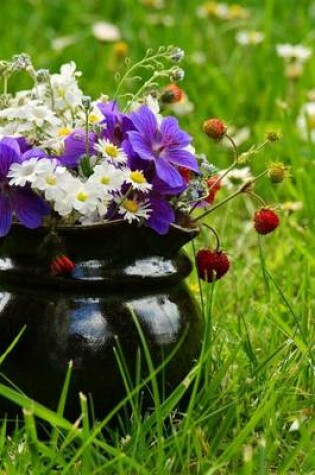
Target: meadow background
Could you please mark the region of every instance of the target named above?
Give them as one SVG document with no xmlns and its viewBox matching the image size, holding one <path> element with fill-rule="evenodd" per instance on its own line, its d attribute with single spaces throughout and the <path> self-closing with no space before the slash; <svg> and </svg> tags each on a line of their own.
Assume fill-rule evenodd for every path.
<svg viewBox="0 0 315 475">
<path fill-rule="evenodd" d="M 255 156 L 251 165 L 257 175 L 272 161 L 283 161 L 290 169 L 291 178 L 276 186 L 263 179 L 256 189 L 267 202 L 277 207 L 282 225 L 272 235 L 259 238 L 253 230 L 251 217 L 256 205 L 248 199 L 240 198 L 212 215 L 208 222 L 219 232 L 224 250 L 229 253 L 232 263 L 230 272 L 214 286 L 202 284 L 201 288 L 206 307 L 203 351 L 192 375 L 193 396 L 186 415 L 179 418 L 175 410 L 177 401 L 185 390 L 183 385 L 147 419 L 141 421 L 139 414 L 124 423 L 124 429 L 105 433 L 100 432 L 106 421 L 90 426 L 84 417 L 80 434 L 59 414 L 54 414 L 36 405 L 32 407 L 26 397 L 16 395 L 18 403 L 27 407 L 25 426 L 8 436 L 4 421 L 0 430 L 0 474 L 36 473 L 191 474 L 315 474 L 315 416 L 314 287 L 315 145 L 312 141 L 312 120 L 304 137 L 297 125 L 297 118 L 304 104 L 315 97 L 315 2 L 308 0 L 243 0 L 235 7 L 235 2 L 225 0 L 232 13 L 229 19 L 219 19 L 215 3 L 195 0 L 75 0 L 2 0 L 0 7 L 1 21 L 0 57 L 6 60 L 23 51 L 31 55 L 35 66 L 57 71 L 62 64 L 73 59 L 83 74 L 80 84 L 85 93 L 95 97 L 102 93 L 112 95 L 116 87 L 115 73 L 124 71 L 126 56 L 135 61 L 143 57 L 147 49 L 172 44 L 182 48 L 186 54 L 183 64 L 185 78 L 180 84 L 187 96 L 191 110 L 180 118 L 182 126 L 193 136 L 196 149 L 206 154 L 210 162 L 222 169 L 231 164 L 231 150 L 210 141 L 201 131 L 202 122 L 209 117 L 221 117 L 235 132 L 247 127 L 250 135 L 240 146 L 240 152 L 262 142 L 267 129 L 274 128 L 282 131 L 282 139 Z M 313 49 L 313 55 L 305 64 L 301 76 L 293 81 L 286 76 L 283 59 L 277 56 L 276 44 L 300 44 Z M 120 37 L 109 41 L 99 41 L 92 32 L 92 25 L 100 21 L 110 22 L 119 29 Z M 264 40 L 258 44 L 239 45 L 235 35 L 242 30 L 256 30 L 264 33 Z M 39 415 L 59 431 L 53 430 L 48 440 L 42 442 L 36 433 L 33 414 Z M 194 272 L 187 281 L 199 299 L 199 284 Z M 197 245 L 209 244 L 209 236 L 203 232 Z M 20 86 L 21 79 L 14 79 L 11 87 Z M 2 387 L 1 396 L 9 396 Z M 249 13 L 242 17 L 242 7 Z"/>
</svg>

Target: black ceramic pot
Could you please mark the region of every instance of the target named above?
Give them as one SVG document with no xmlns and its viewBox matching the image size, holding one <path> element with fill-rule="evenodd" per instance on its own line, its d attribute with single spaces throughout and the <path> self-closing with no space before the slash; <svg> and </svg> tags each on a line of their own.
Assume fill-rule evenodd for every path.
<svg viewBox="0 0 315 475">
<path fill-rule="evenodd" d="M 156 366 L 160 364 L 181 341 L 180 347 L 163 372 L 163 389 L 167 392 L 176 386 L 191 367 L 199 352 L 201 341 L 201 320 L 199 311 L 183 280 L 191 272 L 191 262 L 181 250 L 182 246 L 198 234 L 198 229 L 191 229 L 173 225 L 166 236 L 160 236 L 148 228 L 139 228 L 121 221 L 108 224 L 83 226 L 64 226 L 57 229 L 60 241 L 68 257 L 77 264 L 71 275 L 54 277 L 50 275 L 45 250 L 49 241 L 47 228 L 29 230 L 19 225 L 14 225 L 9 235 L 0 240 L 0 355 L 5 350 L 25 324 L 25 332 L 0 368 L 0 372 L 30 397 L 51 408 L 56 409 L 69 360 L 73 360 L 73 370 L 65 415 L 73 420 L 79 413 L 78 392 L 81 391 L 92 398 L 96 417 L 101 418 L 126 394 L 113 349 L 118 339 L 132 378 L 137 364 L 137 349 L 142 346 L 130 308 L 139 322 Z M 0 398 L 0 416 L 19 411 Z M 146 365 L 143 360 L 143 377 Z"/>
</svg>

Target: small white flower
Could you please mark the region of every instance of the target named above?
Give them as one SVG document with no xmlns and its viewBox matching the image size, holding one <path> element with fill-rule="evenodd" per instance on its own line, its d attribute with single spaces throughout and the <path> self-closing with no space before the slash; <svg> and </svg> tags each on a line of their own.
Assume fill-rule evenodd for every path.
<svg viewBox="0 0 315 475">
<path fill-rule="evenodd" d="M 104 161 L 100 164 L 95 166 L 93 174 L 89 177 L 88 181 L 94 185 L 98 196 L 103 197 L 110 192 L 115 191 L 119 191 L 122 185 L 125 180 L 125 173 L 110 163 Z"/>
<path fill-rule="evenodd" d="M 263 42 L 265 37 L 264 33 L 257 31 L 252 30 L 252 31 L 238 31 L 235 38 L 237 42 L 238 43 L 243 46 L 250 45 L 257 45 Z"/>
<path fill-rule="evenodd" d="M 126 183 L 132 185 L 132 188 L 139 191 L 146 192 L 150 191 L 152 188 L 152 184 L 148 183 L 142 171 L 140 170 L 136 170 L 134 171 L 128 170 L 125 175 L 125 179 Z"/>
<path fill-rule="evenodd" d="M 312 54 L 312 50 L 309 48 L 305 47 L 302 45 L 280 44 L 277 44 L 276 47 L 277 55 L 280 57 L 284 58 L 286 60 L 298 60 L 302 63 L 306 62 L 310 57 Z"/>
<path fill-rule="evenodd" d="M 116 26 L 107 22 L 99 21 L 101 22 L 97 22 L 92 25 L 92 33 L 94 37 L 98 40 L 102 42 L 112 42 L 119 41 L 121 38 L 121 34 L 119 28 Z"/>
<path fill-rule="evenodd" d="M 148 200 L 142 201 L 137 201 L 135 198 L 131 199 L 128 198 L 116 197 L 115 200 L 119 205 L 118 213 L 122 216 L 123 219 L 130 223 L 134 221 L 139 221 L 142 219 L 147 220 L 150 216 L 152 210 L 150 208 L 150 203 Z"/>
<path fill-rule="evenodd" d="M 78 211 L 83 215 L 89 215 L 94 213 L 97 209 L 98 203 L 98 199 L 96 190 L 94 184 L 90 182 L 82 182 L 78 179 L 74 179 L 70 184 L 70 186 L 67 192 L 68 195 L 72 204 L 73 209 Z"/>
<path fill-rule="evenodd" d="M 66 168 L 62 166 L 56 166 L 56 160 L 42 159 L 38 165 L 37 174 L 36 179 L 32 185 L 33 188 L 44 192 L 45 198 L 49 201 L 59 201 L 66 193 L 69 186 L 74 179 L 74 178 Z"/>
<path fill-rule="evenodd" d="M 57 126 L 60 125 L 60 120 L 56 117 L 54 112 L 50 108 L 45 105 L 38 103 L 38 101 L 31 101 L 25 106 L 24 115 L 24 119 L 33 123 L 37 127 L 41 128 L 45 125 L 49 124 L 53 126 Z"/>
<path fill-rule="evenodd" d="M 83 94 L 79 88 L 77 82 L 77 77 L 81 75 L 81 71 L 76 71 L 76 64 L 72 61 L 69 63 L 63 64 L 60 69 L 60 73 L 52 74 L 50 77 L 50 81 L 52 93 L 52 98 L 50 91 L 47 91 L 46 85 L 40 85 L 35 92 L 38 93 L 39 96 L 50 108 L 52 99 L 54 103 L 54 107 L 58 112 L 63 111 L 68 109 L 73 110 L 79 106 L 81 106 Z M 49 92 L 48 98 L 47 96 L 47 92 Z"/>
<path fill-rule="evenodd" d="M 250 128 L 248 127 L 244 127 L 237 129 L 235 127 L 231 126 L 230 128 L 229 126 L 229 134 L 233 139 L 234 144 L 238 147 L 239 147 L 244 143 L 249 140 L 251 133 Z M 228 148 L 233 148 L 233 147 L 230 141 L 225 137 L 223 137 L 222 141 L 222 145 Z"/>
<path fill-rule="evenodd" d="M 193 112 L 194 108 L 194 104 L 190 101 L 186 93 L 183 92 L 183 94 L 181 100 L 177 102 L 170 104 L 168 104 L 168 108 L 175 114 L 178 116 L 182 116 L 187 115 Z"/>
<path fill-rule="evenodd" d="M 106 140 L 102 139 L 98 141 L 98 142 L 95 146 L 95 150 L 101 153 L 102 157 L 107 158 L 107 159 L 112 161 L 112 163 L 123 164 L 127 163 L 127 156 L 123 150 L 115 145 L 107 139 Z"/>
<path fill-rule="evenodd" d="M 129 104 L 130 108 L 130 110 L 135 111 L 139 110 L 143 105 L 146 105 L 151 111 L 155 116 L 157 120 L 157 123 L 160 125 L 163 119 L 163 116 L 158 112 L 160 112 L 160 108 L 158 99 L 150 94 L 149 94 L 145 97 L 144 101 L 138 102 L 132 102 L 132 100 Z"/>
<path fill-rule="evenodd" d="M 78 35 L 69 35 L 67 36 L 57 37 L 52 40 L 51 42 L 51 46 L 53 50 L 57 51 L 61 51 L 65 48 L 74 44 L 80 39 Z"/>
<path fill-rule="evenodd" d="M 21 163 L 13 163 L 10 168 L 7 177 L 8 175 L 10 185 L 21 186 L 25 186 L 27 182 L 32 183 L 36 178 L 36 166 L 38 161 L 38 157 L 33 157 Z"/>
<path fill-rule="evenodd" d="M 222 178 L 221 182 L 222 186 L 226 187 L 228 189 L 232 189 L 236 186 L 239 186 L 247 181 L 252 177 L 250 167 L 244 167 L 231 170 L 227 175 Z M 220 175 L 224 175 L 224 174 L 226 170 L 220 170 Z"/>
<path fill-rule="evenodd" d="M 300 134 L 303 139 L 306 140 L 310 139 L 311 142 L 315 142 L 315 102 L 306 102 L 303 106 L 297 118 L 297 127 Z"/>
</svg>

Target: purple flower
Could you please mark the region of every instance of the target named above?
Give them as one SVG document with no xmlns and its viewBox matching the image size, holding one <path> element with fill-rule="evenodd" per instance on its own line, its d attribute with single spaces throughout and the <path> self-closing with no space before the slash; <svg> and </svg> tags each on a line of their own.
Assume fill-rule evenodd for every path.
<svg viewBox="0 0 315 475">
<path fill-rule="evenodd" d="M 80 162 L 80 158 L 87 152 L 92 155 L 94 150 L 94 146 L 96 141 L 96 136 L 92 131 L 88 135 L 88 145 L 86 142 L 86 131 L 83 129 L 77 129 L 72 132 L 64 141 L 64 152 L 62 156 L 58 157 L 62 165 L 72 168 L 74 168 L 78 166 Z"/>
<path fill-rule="evenodd" d="M 128 130 L 134 129 L 133 123 L 128 116 L 120 112 L 116 101 L 111 101 L 107 103 L 100 102 L 97 105 L 104 117 L 100 124 L 104 124 L 104 129 L 102 133 L 102 137 L 109 140 L 116 145 L 121 146 L 121 144 L 125 138 L 125 135 Z"/>
<path fill-rule="evenodd" d="M 149 218 L 146 222 L 147 226 L 151 228 L 161 235 L 167 234 L 170 224 L 175 221 L 175 214 L 173 209 L 169 202 L 163 196 L 158 194 L 152 193 L 149 197 L 150 204 L 150 208 L 152 212 Z"/>
<path fill-rule="evenodd" d="M 177 120 L 173 117 L 168 117 L 164 118 L 159 127 L 156 117 L 148 107 L 142 106 L 137 112 L 131 113 L 130 117 L 137 131 L 129 131 L 127 134 L 131 145 L 133 149 L 138 155 L 142 159 L 153 163 L 157 177 L 164 182 L 172 187 L 177 188 L 184 184 L 183 178 L 177 168 L 179 166 L 187 168 L 198 173 L 198 166 L 195 157 L 186 149 L 191 141 L 191 137 L 179 128 Z"/>
<path fill-rule="evenodd" d="M 12 221 L 12 215 L 15 214 L 18 219 L 24 226 L 32 229 L 40 226 L 42 221 L 43 216 L 47 215 L 50 210 L 48 206 L 38 195 L 33 192 L 29 186 L 24 187 L 14 186 L 10 186 L 7 176 L 10 166 L 14 163 L 21 163 L 24 159 L 24 155 L 30 154 L 27 152 L 22 156 L 19 145 L 16 140 L 8 138 L 0 140 L 0 237 L 7 235 L 11 227 Z M 40 151 L 37 149 L 36 157 Z"/>
</svg>

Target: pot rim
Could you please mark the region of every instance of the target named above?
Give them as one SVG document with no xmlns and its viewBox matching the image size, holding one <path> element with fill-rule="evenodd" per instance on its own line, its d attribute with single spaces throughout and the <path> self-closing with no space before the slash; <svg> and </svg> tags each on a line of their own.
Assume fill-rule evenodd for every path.
<svg viewBox="0 0 315 475">
<path fill-rule="evenodd" d="M 110 229 L 124 225 L 128 228 L 133 229 L 137 228 L 141 230 L 147 229 L 153 232 L 158 236 L 166 236 L 173 231 L 182 233 L 193 236 L 197 236 L 200 232 L 200 227 L 194 224 L 194 225 L 190 227 L 182 226 L 176 223 L 170 223 L 170 227 L 169 231 L 165 234 L 161 235 L 157 233 L 152 229 L 146 226 L 137 226 L 137 223 L 129 223 L 122 219 L 116 219 L 116 220 L 104 222 L 98 222 L 87 224 L 57 224 L 52 227 L 48 224 L 44 224 L 34 229 L 28 228 L 18 222 L 12 223 L 12 228 L 19 229 L 25 229 L 30 232 L 31 231 L 47 231 L 51 229 L 54 229 L 63 233 L 72 232 L 76 231 L 82 233 L 99 230 Z M 9 232 L 8 236 L 11 234 Z"/>
</svg>

